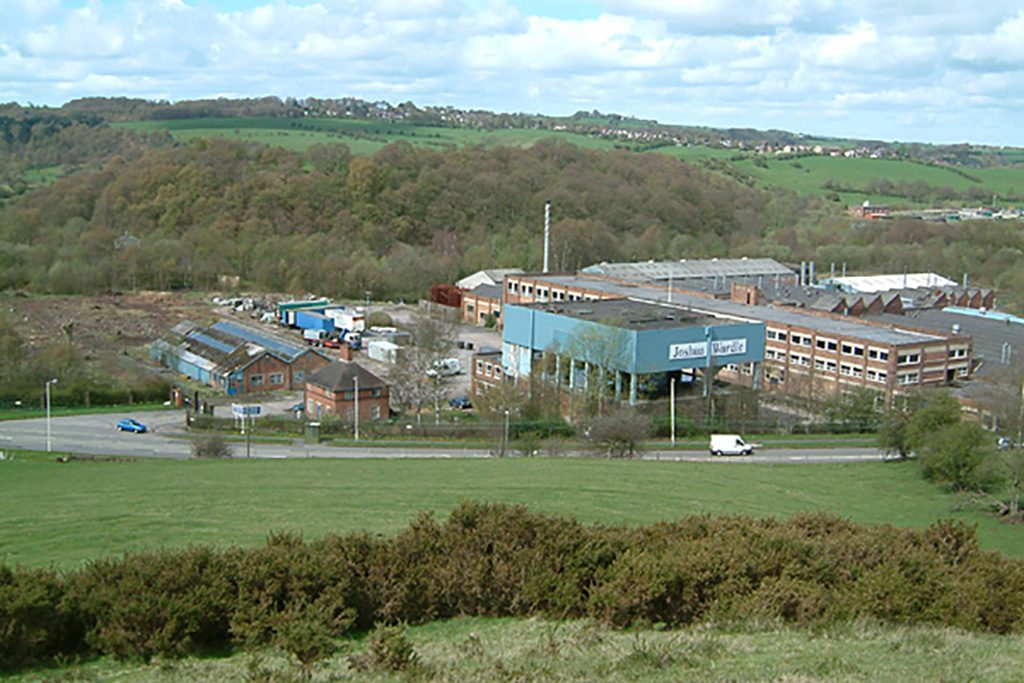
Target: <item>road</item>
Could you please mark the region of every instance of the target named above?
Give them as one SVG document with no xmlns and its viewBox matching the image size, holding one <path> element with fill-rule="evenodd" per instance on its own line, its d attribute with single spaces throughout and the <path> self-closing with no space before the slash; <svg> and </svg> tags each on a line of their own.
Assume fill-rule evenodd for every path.
<svg viewBox="0 0 1024 683">
<path fill-rule="evenodd" d="M 131 414 L 151 430 L 146 434 L 121 433 L 115 429 L 123 414 L 99 414 L 51 418 L 51 449 L 56 453 L 72 453 L 126 457 L 146 457 L 183 459 L 191 457 L 191 442 L 183 437 L 184 411 L 152 411 Z M 290 442 L 251 443 L 248 450 L 252 458 L 487 458 L 493 455 L 490 449 L 429 447 L 372 447 L 307 445 L 297 439 Z M 885 455 L 874 447 L 847 448 L 768 448 L 759 450 L 751 456 L 714 457 L 704 451 L 643 451 L 642 459 L 692 462 L 781 464 L 883 461 Z M 0 422 L 0 449 L 46 450 L 46 418 Z M 235 456 L 244 456 L 247 450 L 243 442 L 233 442 Z"/>
</svg>

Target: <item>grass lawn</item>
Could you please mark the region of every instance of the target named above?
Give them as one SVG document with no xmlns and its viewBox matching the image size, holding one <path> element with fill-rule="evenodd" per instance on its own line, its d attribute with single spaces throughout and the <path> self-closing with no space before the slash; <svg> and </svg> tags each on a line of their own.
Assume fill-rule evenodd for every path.
<svg viewBox="0 0 1024 683">
<path fill-rule="evenodd" d="M 311 680 L 401 681 L 406 680 L 529 681 L 793 681 L 869 681 L 901 683 L 905 681 L 982 681 L 998 683 L 1020 682 L 1020 663 L 1024 658 L 1024 641 L 1018 636 L 981 635 L 925 626 L 907 627 L 854 624 L 818 632 L 783 628 L 711 628 L 703 626 L 673 631 L 616 631 L 588 621 L 557 622 L 534 619 L 462 618 L 408 628 L 407 635 L 419 660 L 411 671 L 399 673 L 355 670 L 347 657 L 367 652 L 365 638 L 340 640 L 338 652 L 315 668 Z M 109 658 L 49 670 L 41 669 L 10 677 L 10 681 L 91 681 L 96 680 L 190 682 L 301 680 L 298 666 L 278 652 L 267 650 L 220 657 L 163 660 L 149 664 L 119 662 Z"/>
<path fill-rule="evenodd" d="M 923 527 L 941 518 L 955 517 L 977 525 L 982 546 L 1024 557 L 1024 535 L 1019 527 L 1008 526 L 971 509 L 918 477 L 915 463 L 872 463 L 782 466 L 546 458 L 469 460 L 332 460 L 75 462 L 60 464 L 39 455 L 0 462 L 0 519 L 4 519 L 4 533 L 0 535 L 0 561 L 10 565 L 71 567 L 92 558 L 167 546 L 261 544 L 270 530 L 300 530 L 307 538 L 359 530 L 392 534 L 422 510 L 444 515 L 463 500 L 496 501 L 524 504 L 538 512 L 575 517 L 586 523 L 644 524 L 699 513 L 787 517 L 802 511 L 825 510 L 861 522 Z"/>
</svg>

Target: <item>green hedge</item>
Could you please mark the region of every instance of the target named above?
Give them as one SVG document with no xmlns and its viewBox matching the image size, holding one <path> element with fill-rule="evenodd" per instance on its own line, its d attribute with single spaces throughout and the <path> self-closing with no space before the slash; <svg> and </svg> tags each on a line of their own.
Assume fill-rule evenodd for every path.
<svg viewBox="0 0 1024 683">
<path fill-rule="evenodd" d="M 532 514 L 522 507 L 466 503 L 455 509 L 443 524 L 423 514 L 393 538 L 356 534 L 305 542 L 295 535 L 272 535 L 263 548 L 218 550 L 195 548 L 140 554 L 96 562 L 67 573 L 0 568 L 0 667 L 10 670 L 51 658 L 104 653 L 132 659 L 183 655 L 231 645 L 246 646 L 279 642 L 298 627 L 335 636 L 381 624 L 419 623 L 461 615 L 587 617 L 623 627 L 656 624 L 680 626 L 702 621 L 781 621 L 810 628 L 863 618 L 898 624 L 925 623 L 993 633 L 1024 632 L 1024 562 L 979 549 L 972 528 L 947 520 L 921 530 L 859 525 L 823 514 L 800 515 L 788 521 L 699 516 L 640 528 L 585 526 L 575 521 Z"/>
</svg>

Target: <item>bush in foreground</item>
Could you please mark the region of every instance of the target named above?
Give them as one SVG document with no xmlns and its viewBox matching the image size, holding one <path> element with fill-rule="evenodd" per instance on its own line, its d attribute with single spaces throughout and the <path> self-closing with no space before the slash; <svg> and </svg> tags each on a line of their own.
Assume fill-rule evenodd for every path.
<svg viewBox="0 0 1024 683">
<path fill-rule="evenodd" d="M 413 624 L 461 615 L 590 618 L 619 627 L 658 624 L 676 627 L 703 622 L 778 622 L 815 628 L 864 620 L 901 624 L 931 624 L 992 633 L 1020 633 L 1024 628 L 1024 562 L 979 549 L 973 530 L 958 522 L 941 522 L 922 530 L 860 525 L 822 514 L 801 515 L 787 521 L 700 516 L 638 528 L 586 526 L 572 520 L 536 515 L 519 506 L 462 504 L 443 523 L 423 514 L 393 538 L 356 534 L 308 543 L 291 534 L 273 534 L 264 548 L 217 551 L 203 548 L 132 555 L 98 562 L 63 575 L 0 568 L 0 666 L 10 669 L 49 658 L 84 652 L 144 660 L 156 655 L 175 656 L 227 645 L 252 646 L 275 645 L 297 658 L 305 672 L 335 650 L 336 640 L 356 630 L 404 623 Z M 404 653 L 398 634 L 379 631 L 384 662 Z"/>
</svg>

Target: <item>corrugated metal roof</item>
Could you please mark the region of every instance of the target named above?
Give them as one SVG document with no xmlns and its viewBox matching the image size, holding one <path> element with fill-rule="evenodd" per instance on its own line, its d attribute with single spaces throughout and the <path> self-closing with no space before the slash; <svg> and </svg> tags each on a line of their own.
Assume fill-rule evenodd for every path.
<svg viewBox="0 0 1024 683">
<path fill-rule="evenodd" d="M 239 324 L 225 320 L 220 320 L 210 328 L 233 336 L 241 340 L 251 342 L 281 355 L 289 362 L 293 360 L 307 350 L 308 346 L 294 344 Z"/>
<path fill-rule="evenodd" d="M 641 282 L 655 280 L 721 277 L 796 275 L 791 269 L 772 259 L 760 258 L 751 259 L 742 258 L 738 259 L 717 259 L 615 263 L 602 263 L 583 268 L 582 273 L 602 275 Z"/>
</svg>

